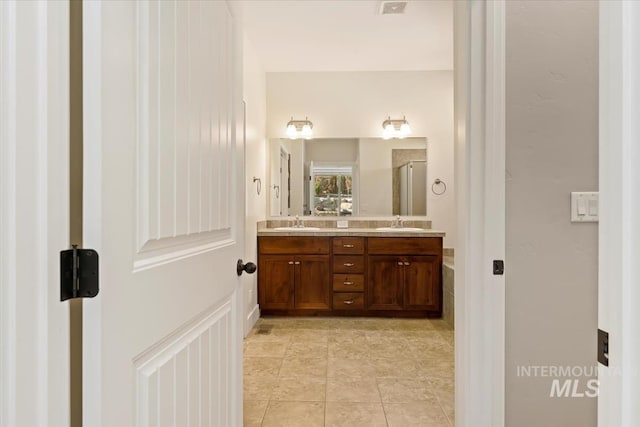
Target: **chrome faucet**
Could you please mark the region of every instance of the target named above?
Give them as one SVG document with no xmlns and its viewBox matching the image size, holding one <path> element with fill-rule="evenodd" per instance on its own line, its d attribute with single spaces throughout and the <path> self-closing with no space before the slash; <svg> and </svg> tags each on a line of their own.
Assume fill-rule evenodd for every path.
<svg viewBox="0 0 640 427">
<path fill-rule="evenodd" d="M 392 220 L 391 228 L 402 228 L 403 226 L 403 221 L 400 216 L 401 215 L 397 215 L 394 220 Z"/>
<path fill-rule="evenodd" d="M 300 228 L 304 227 L 301 220 L 299 219 L 299 215 L 296 215 L 295 218 L 295 223 L 294 227 Z"/>
</svg>

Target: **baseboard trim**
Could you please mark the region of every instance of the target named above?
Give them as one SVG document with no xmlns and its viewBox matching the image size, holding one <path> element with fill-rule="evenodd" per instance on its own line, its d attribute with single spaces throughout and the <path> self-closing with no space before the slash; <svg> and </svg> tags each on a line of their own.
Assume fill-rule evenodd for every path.
<svg viewBox="0 0 640 427">
<path fill-rule="evenodd" d="M 245 326 L 245 335 L 246 337 L 256 323 L 260 316 L 260 312 L 259 305 L 256 304 L 255 306 L 250 312 L 247 316 Z"/>
</svg>

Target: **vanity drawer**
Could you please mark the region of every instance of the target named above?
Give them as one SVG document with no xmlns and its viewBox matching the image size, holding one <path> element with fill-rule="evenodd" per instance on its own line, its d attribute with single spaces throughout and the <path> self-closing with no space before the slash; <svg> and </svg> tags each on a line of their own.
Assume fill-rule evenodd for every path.
<svg viewBox="0 0 640 427">
<path fill-rule="evenodd" d="M 350 292 L 346 293 L 333 293 L 333 310 L 359 310 L 364 309 L 364 297 L 363 293 L 353 293 Z"/>
<path fill-rule="evenodd" d="M 364 275 L 360 274 L 333 274 L 333 290 L 341 292 L 362 292 L 364 289 Z"/>
<path fill-rule="evenodd" d="M 334 254 L 364 254 L 364 238 L 360 237 L 334 237 L 333 240 L 333 250 Z"/>
<path fill-rule="evenodd" d="M 364 256 L 358 255 L 333 255 L 333 273 L 364 273 Z"/>
<path fill-rule="evenodd" d="M 368 254 L 382 254 L 396 255 L 400 254 L 413 255 L 442 255 L 442 237 L 408 237 L 404 238 L 398 237 L 372 237 L 368 239 Z"/>
<path fill-rule="evenodd" d="M 258 249 L 259 253 L 270 254 L 329 254 L 330 244 L 330 237 L 280 237 L 258 237 Z"/>
</svg>

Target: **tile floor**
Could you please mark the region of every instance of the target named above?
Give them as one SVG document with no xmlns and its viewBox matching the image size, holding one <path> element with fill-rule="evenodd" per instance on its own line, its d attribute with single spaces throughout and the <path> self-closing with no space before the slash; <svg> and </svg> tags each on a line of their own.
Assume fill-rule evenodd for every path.
<svg viewBox="0 0 640 427">
<path fill-rule="evenodd" d="M 266 317 L 259 320 L 244 342 L 244 426 L 249 427 L 305 427 L 326 426 L 373 427 L 377 426 L 404 427 L 418 426 L 447 427 L 454 425 L 454 381 L 453 332 L 447 323 L 439 319 L 317 318 L 286 318 Z"/>
</svg>

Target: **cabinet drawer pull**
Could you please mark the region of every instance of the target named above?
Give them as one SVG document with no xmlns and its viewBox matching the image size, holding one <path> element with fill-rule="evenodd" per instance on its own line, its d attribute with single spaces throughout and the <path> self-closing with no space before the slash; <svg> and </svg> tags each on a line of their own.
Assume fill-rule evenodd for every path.
<svg viewBox="0 0 640 427">
<path fill-rule="evenodd" d="M 351 299 L 344 300 L 343 303 L 347 305 L 350 305 L 354 303 L 354 301 L 351 297 Z"/>
<path fill-rule="evenodd" d="M 356 246 L 352 244 L 345 244 L 344 243 L 343 248 L 353 248 Z"/>
<path fill-rule="evenodd" d="M 354 285 L 354 282 L 352 281 L 344 281 L 343 284 L 346 285 Z"/>
<path fill-rule="evenodd" d="M 406 266 L 410 265 L 410 262 L 404 262 L 405 267 Z"/>
<path fill-rule="evenodd" d="M 296 265 L 300 265 L 300 261 L 296 261 L 295 264 Z"/>
<path fill-rule="evenodd" d="M 402 261 L 398 261 L 397 264 L 401 266 L 403 265 L 403 262 Z"/>
<path fill-rule="evenodd" d="M 293 265 L 295 263 L 293 261 L 289 261 L 288 263 L 289 265 Z"/>
<path fill-rule="evenodd" d="M 347 267 L 352 267 L 356 264 L 352 263 L 347 262 L 347 263 L 342 264 Z"/>
</svg>

